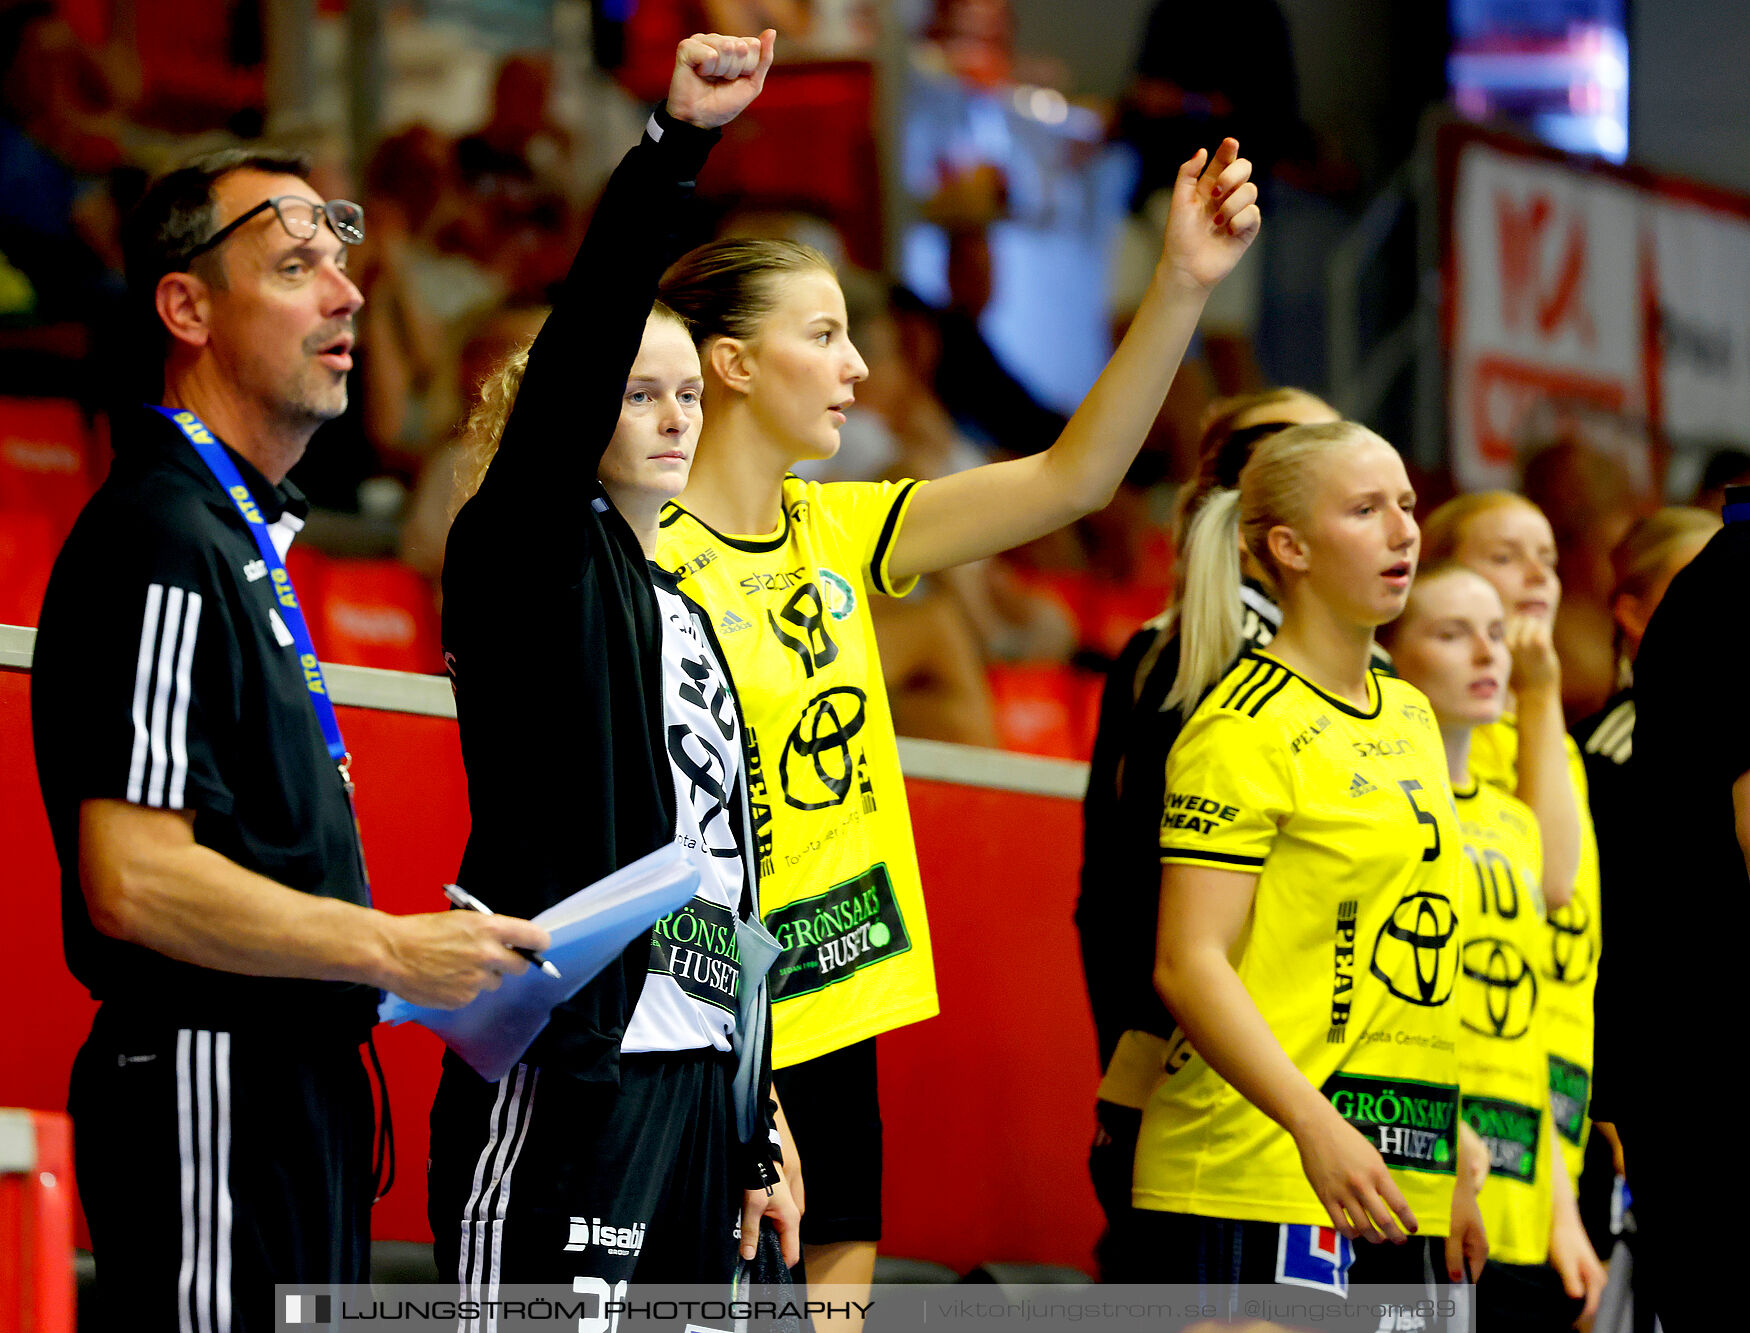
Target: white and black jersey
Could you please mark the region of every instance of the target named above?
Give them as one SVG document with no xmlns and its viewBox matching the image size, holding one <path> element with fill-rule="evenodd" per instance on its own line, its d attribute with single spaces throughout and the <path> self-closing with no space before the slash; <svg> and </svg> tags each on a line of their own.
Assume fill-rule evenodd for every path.
<svg viewBox="0 0 1750 1333">
<path fill-rule="evenodd" d="M 651 566 L 662 629 L 662 689 L 665 737 L 676 797 L 675 837 L 700 873 L 700 888 L 692 900 L 658 922 L 652 932 L 649 971 L 622 1043 L 623 1052 L 682 1051 L 708 1047 L 727 1052 L 732 1048 L 740 970 L 735 942 L 737 911 L 750 884 L 740 810 L 744 777 L 742 726 L 726 672 L 706 631 L 703 612 L 673 589 L 672 577 Z"/>
<path fill-rule="evenodd" d="M 194 815 L 194 839 L 236 863 L 289 888 L 363 905 L 370 901 L 351 806 L 311 705 L 303 664 L 282 619 L 264 560 L 230 498 L 174 425 L 143 408 L 117 419 L 115 467 L 74 527 L 55 564 L 45 599 L 33 664 L 32 714 L 39 779 L 60 865 L 65 946 L 68 966 L 98 1001 L 125 1000 L 135 1016 L 156 1015 L 175 1027 L 232 1029 L 296 1020 L 315 1029 L 340 1023 L 356 1046 L 374 1021 L 377 994 L 369 988 L 339 983 L 246 976 L 193 966 L 94 929 L 78 879 L 78 826 L 81 801 L 105 798 Z M 302 497 L 290 486 L 274 487 L 247 460 L 231 454 L 252 496 L 282 547 L 301 523 Z"/>
</svg>

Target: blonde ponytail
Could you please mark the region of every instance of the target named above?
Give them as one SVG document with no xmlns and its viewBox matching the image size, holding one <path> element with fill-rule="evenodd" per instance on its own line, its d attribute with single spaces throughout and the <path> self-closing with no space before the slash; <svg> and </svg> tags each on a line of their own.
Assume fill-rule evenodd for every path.
<svg viewBox="0 0 1750 1333">
<path fill-rule="evenodd" d="M 1242 628 L 1240 614 L 1241 567 L 1239 545 L 1240 491 L 1219 488 L 1208 495 L 1191 519 L 1182 554 L 1181 594 L 1178 606 L 1179 668 L 1163 707 L 1176 708 L 1188 719 L 1206 692 L 1229 670 L 1241 645 Z"/>
<path fill-rule="evenodd" d="M 1278 526 L 1298 527 L 1310 517 L 1320 469 L 1331 455 L 1370 444 L 1391 447 L 1372 431 L 1351 421 L 1306 423 L 1289 427 L 1259 442 L 1241 473 L 1239 490 L 1216 490 L 1194 514 L 1185 540 L 1179 605 L 1180 669 L 1165 706 L 1178 708 L 1188 718 L 1204 694 L 1229 670 L 1242 646 L 1240 545 L 1242 540 L 1279 601 L 1283 597 L 1282 579 L 1268 548 L 1269 531 Z"/>
</svg>

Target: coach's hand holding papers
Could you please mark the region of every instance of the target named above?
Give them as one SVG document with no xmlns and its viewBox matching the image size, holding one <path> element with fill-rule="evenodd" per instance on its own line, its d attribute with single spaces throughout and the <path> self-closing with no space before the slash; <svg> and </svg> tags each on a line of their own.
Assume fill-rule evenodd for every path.
<svg viewBox="0 0 1750 1333">
<path fill-rule="evenodd" d="M 435 1032 L 483 1078 L 494 1083 L 510 1071 L 546 1025 L 553 1008 L 577 992 L 654 923 L 689 900 L 697 890 L 699 878 L 679 846 L 673 842 L 585 888 L 534 918 L 553 938 L 544 956 L 562 973 L 558 980 L 536 968 L 506 978 L 500 987 L 455 1010 L 428 1009 L 389 993 L 379 1007 L 379 1021 L 396 1024 L 415 1020 Z"/>
</svg>

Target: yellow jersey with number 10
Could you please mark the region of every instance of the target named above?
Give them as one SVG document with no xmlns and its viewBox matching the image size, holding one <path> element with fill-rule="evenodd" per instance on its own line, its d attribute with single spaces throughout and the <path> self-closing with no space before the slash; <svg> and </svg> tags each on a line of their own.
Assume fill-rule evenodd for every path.
<svg viewBox="0 0 1750 1333">
<path fill-rule="evenodd" d="M 1459 990 L 1461 1024 L 1460 1053 L 1463 1116 L 1490 1150 L 1491 1173 L 1478 1198 L 1493 1260 L 1535 1266 L 1547 1261 L 1552 1211 L 1551 1177 L 1554 1132 L 1547 1091 L 1548 1071 L 1542 984 L 1535 961 L 1544 943 L 1541 836 L 1534 812 L 1511 795 L 1473 778 L 1468 789 L 1454 792 L 1468 868 L 1461 909 L 1465 923 Z"/>
<path fill-rule="evenodd" d="M 1602 943 L 1599 856 L 1583 759 L 1573 737 L 1563 737 L 1580 818 L 1580 856 L 1572 898 L 1562 907 L 1549 910 L 1537 959 L 1546 1022 L 1550 1100 L 1555 1126 L 1571 1178 L 1578 1182 L 1591 1121 L 1589 1115 L 1594 1042 L 1594 992 Z M 1477 778 L 1510 793 L 1516 790 L 1519 735 L 1515 716 L 1510 715 L 1473 732 L 1472 771 Z"/>
<path fill-rule="evenodd" d="M 1372 670 L 1366 710 L 1324 692 L 1263 651 L 1245 655 L 1197 708 L 1168 757 L 1161 845 L 1162 863 L 1253 873 L 1257 878 L 1252 907 L 1233 953 L 1235 971 L 1292 1062 L 1380 1152 L 1426 1235 L 1447 1234 L 1457 1156 L 1458 1080 L 1458 874 L 1463 858 L 1440 734 L 1425 696 L 1405 682 Z M 1222 1079 L 1178 1032 L 1161 1058 L 1162 1074 L 1143 1113 L 1132 1197 L 1137 1207 L 1238 1220 L 1329 1225 L 1328 1215 L 1304 1177 L 1295 1140 Z"/>
<path fill-rule="evenodd" d="M 752 537 L 719 534 L 678 504 L 664 508 L 656 558 L 709 613 L 734 679 L 749 737 L 749 783 L 761 873 L 759 890 L 764 921 L 785 950 L 771 972 L 775 1066 L 793 1065 L 938 1012 L 929 932 L 895 736 L 868 605 L 871 593 L 903 595 L 912 584 L 894 587 L 885 565 L 917 483 L 809 483 L 787 475 L 782 488 L 782 521 L 773 533 Z"/>
</svg>

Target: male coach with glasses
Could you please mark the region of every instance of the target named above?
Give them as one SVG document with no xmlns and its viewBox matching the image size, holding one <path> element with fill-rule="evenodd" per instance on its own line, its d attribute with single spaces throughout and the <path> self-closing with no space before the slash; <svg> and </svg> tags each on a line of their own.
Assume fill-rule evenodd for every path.
<svg viewBox="0 0 1750 1333">
<path fill-rule="evenodd" d="M 345 273 L 346 249 L 364 236 L 359 206 L 317 197 L 297 159 L 229 150 L 183 166 L 153 183 L 125 231 L 130 288 L 150 326 L 164 377 L 158 403 L 116 412 L 113 471 L 76 523 L 49 580 L 33 668 L 33 720 L 40 781 L 59 860 L 67 964 L 101 1004 L 71 1080 L 77 1176 L 95 1250 L 103 1324 L 206 1333 L 273 1328 L 273 1283 L 367 1281 L 370 1208 L 385 1163 L 373 1160 L 373 1101 L 358 1047 L 368 1039 L 381 987 L 426 1005 L 459 1006 L 527 965 L 512 948 L 545 949 L 547 933 L 525 921 L 460 912 L 393 917 L 373 910 L 351 800 L 350 762 L 283 559 L 304 507 L 285 477 L 319 426 L 344 410 L 359 291 Z"/>
</svg>

